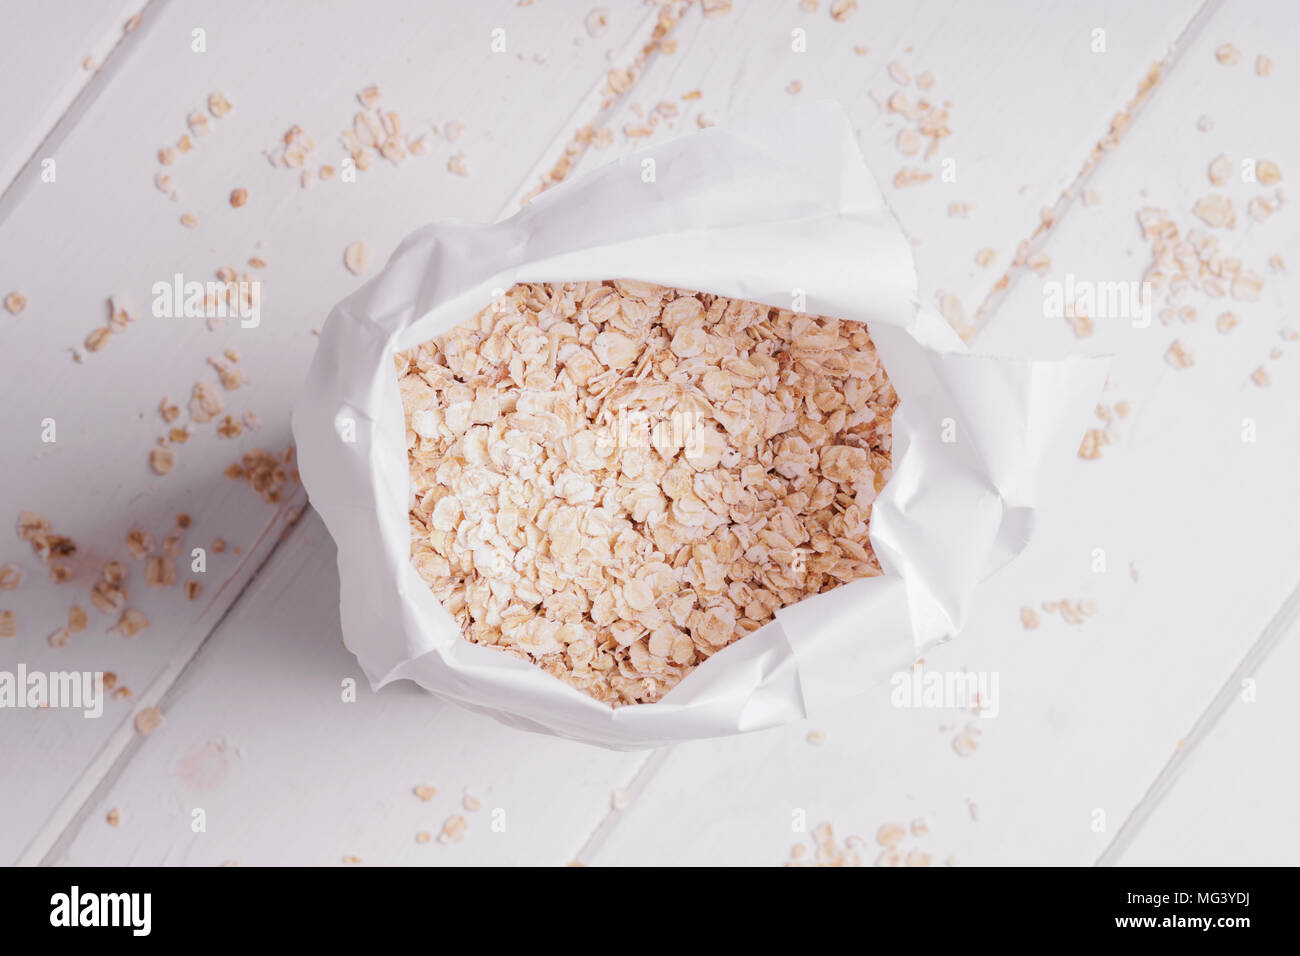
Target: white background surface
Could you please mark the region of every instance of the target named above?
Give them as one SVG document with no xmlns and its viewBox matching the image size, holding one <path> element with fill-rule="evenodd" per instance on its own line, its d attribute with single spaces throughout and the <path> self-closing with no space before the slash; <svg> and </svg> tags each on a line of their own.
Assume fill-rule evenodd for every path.
<svg viewBox="0 0 1300 956">
<path fill-rule="evenodd" d="M 1293 175 L 1300 18 L 1285 2 L 862 2 L 844 23 L 790 0 L 736 0 L 730 13 L 707 17 L 691 3 L 670 35 L 677 49 L 652 55 L 630 90 L 606 109 L 600 93 L 610 66 L 627 66 L 651 36 L 660 8 L 631 0 L 225 4 L 153 0 L 130 35 L 122 27 L 140 5 L 19 0 L 4 7 L 10 54 L 0 64 L 0 295 L 19 289 L 31 300 L 20 317 L 0 312 L 0 365 L 6 385 L 4 511 L 38 510 L 79 543 L 74 580 L 55 586 L 25 543 L 10 537 L 0 556 L 27 569 L 25 584 L 0 599 L 17 616 L 19 637 L 0 640 L 0 669 L 113 670 L 135 693 L 92 722 L 68 711 L 0 711 L 0 862 L 88 864 L 457 863 L 785 863 L 802 819 L 871 841 L 881 823 L 927 818 L 930 832 L 905 844 L 959 864 L 1295 863 L 1300 857 L 1292 722 L 1300 715 L 1291 686 L 1300 656 L 1299 343 L 1293 343 L 1297 222 L 1289 207 L 1262 223 L 1244 214 L 1254 184 L 1210 185 L 1205 172 L 1213 156 L 1269 158 Z M 955 296 L 979 350 L 1040 355 L 1114 352 L 1118 358 L 1104 401 L 1133 406 L 1099 461 L 1081 461 L 1027 554 L 985 584 L 966 634 L 925 656 L 927 667 L 998 672 L 999 716 L 891 707 L 887 688 L 874 688 L 803 725 L 631 755 L 514 732 L 403 686 L 340 703 L 340 681 L 361 676 L 339 638 L 333 543 L 297 492 L 277 509 L 221 473 L 247 449 L 287 447 L 289 411 L 328 307 L 360 281 L 342 268 L 343 247 L 364 238 L 380 263 L 409 230 L 436 217 L 487 221 L 512 213 L 586 123 L 614 128 L 616 145 L 584 154 L 576 173 L 639 147 L 622 129 L 664 99 L 682 109 L 651 141 L 792 99 L 835 96 L 850 112 L 867 162 L 884 185 L 906 164 L 935 172 L 932 182 L 885 192 L 915 247 L 923 297 Z M 1087 340 L 1042 313 L 1046 279 L 1139 280 L 1151 260 L 1135 212 L 1157 204 L 1187 231 L 1196 199 L 1216 191 L 1238 200 L 1238 225 L 1219 242 L 1267 280 L 1259 303 L 1199 302 L 1198 322 L 1140 329 L 1101 319 Z M 131 640 L 111 634 L 86 592 L 132 526 L 164 536 L 181 510 L 194 516 L 186 547 L 224 537 L 243 552 L 211 556 L 200 599 L 147 588 L 135 562 L 127 588 L 152 625 Z M 432 134 L 429 154 L 307 189 L 261 156 L 295 123 L 318 142 L 317 163 L 338 163 L 359 90 L 376 82 L 408 130 L 466 124 L 455 144 Z M 268 261 L 262 326 L 144 317 L 78 365 L 69 351 L 106 318 L 108 295 L 127 294 L 147 310 L 152 283 L 178 272 L 203 281 L 258 254 Z M 201 425 L 166 478 L 147 468 L 163 395 L 182 403 L 222 349 L 237 348 L 251 383 L 224 396 L 232 412 L 255 411 L 265 426 L 228 441 Z M 934 100 L 950 100 L 952 135 L 928 164 L 895 151 L 899 122 L 871 94 L 898 89 L 885 70 L 892 59 L 935 75 Z M 178 202 L 155 190 L 156 151 L 184 133 L 186 115 L 219 89 L 235 107 L 172 168 Z M 1065 597 L 1096 600 L 1100 612 L 1077 626 L 1045 613 L 1037 630 L 1021 628 L 1019 608 Z M 1116 146 L 1087 161 L 1157 61 L 1164 76 Z M 73 603 L 88 608 L 92 626 L 59 650 L 46 643 Z M 415 842 L 455 812 L 470 820 L 463 843 Z M 1045 275 L 1008 266 L 1030 238 L 1051 259 Z M 1196 354 L 1195 367 L 1176 372 L 1161 357 L 1176 337 Z M 133 715 L 157 704 L 167 720 L 151 737 L 135 733 Z M 970 722 L 982 731 L 974 754 L 958 756 L 952 740 Z M 597 4 L 610 9 L 610 29 L 593 39 L 583 18 Z M 1227 336 L 1214 331 L 1214 315 L 1230 307 L 1243 322 Z M 1230 41 L 1242 52 L 1236 67 L 1220 65 L 1213 51 Z M 465 154 L 468 178 L 447 171 L 451 154 Z M 794 28 L 807 30 L 808 53 L 790 51 Z M 39 441 L 44 418 L 56 419 L 58 442 Z M 57 161 L 56 182 L 39 181 L 44 158 Z M 226 202 L 236 185 L 250 190 L 244 209 Z M 191 51 L 193 29 L 206 30 L 207 52 Z M 956 182 L 939 179 L 941 160 L 955 160 Z M 507 53 L 490 50 L 495 28 L 505 29 Z M 439 788 L 429 803 L 411 793 L 422 782 Z M 191 832 L 194 809 L 206 811 L 207 832 Z M 1261 52 L 1275 64 L 1268 78 L 1254 71 Z M 975 265 L 982 247 L 997 253 L 991 269 Z M 1290 261 L 1291 274 L 1267 266 L 1276 253 Z M 1035 237 L 1044 207 L 1057 224 Z M 1249 380 L 1264 364 L 1272 386 Z"/>
</svg>

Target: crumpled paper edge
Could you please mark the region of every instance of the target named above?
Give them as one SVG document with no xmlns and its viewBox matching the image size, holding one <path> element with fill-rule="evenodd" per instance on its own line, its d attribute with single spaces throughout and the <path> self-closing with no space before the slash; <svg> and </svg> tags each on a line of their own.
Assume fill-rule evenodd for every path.
<svg viewBox="0 0 1300 956">
<path fill-rule="evenodd" d="M 374 688 L 400 678 L 515 727 L 624 750 L 781 725 L 880 681 L 930 643 L 958 633 L 978 582 L 1021 550 L 1032 532 L 1035 505 L 1060 481 L 1105 378 L 1105 361 L 1080 358 L 1043 362 L 972 355 L 932 309 L 916 307 L 916 275 L 908 246 L 862 160 L 847 119 L 835 104 L 818 104 L 745 125 L 708 130 L 625 158 L 544 194 L 518 214 L 496 225 L 434 224 L 404 240 L 383 271 L 331 312 L 292 423 L 304 485 L 338 545 L 343 633 Z M 775 621 L 715 654 L 656 703 L 611 709 L 528 663 L 467 641 L 409 563 L 405 429 L 390 354 L 432 338 L 470 316 L 515 282 L 617 278 L 637 279 L 789 307 L 792 289 L 804 290 L 807 311 L 867 322 L 901 401 L 894 420 L 894 474 L 874 505 L 870 537 L 886 575 L 857 581 L 777 611 Z M 356 443 L 342 442 L 338 422 L 349 417 L 356 423 Z M 644 160 L 655 161 L 656 182 L 643 182 Z M 956 424 L 957 441 L 942 441 L 944 422 Z"/>
</svg>

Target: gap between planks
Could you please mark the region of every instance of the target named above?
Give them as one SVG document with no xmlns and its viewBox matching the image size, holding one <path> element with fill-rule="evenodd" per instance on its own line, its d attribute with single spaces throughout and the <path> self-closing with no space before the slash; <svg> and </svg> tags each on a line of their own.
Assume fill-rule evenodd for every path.
<svg viewBox="0 0 1300 956">
<path fill-rule="evenodd" d="M 52 865 L 83 826 L 92 808 L 120 777 L 145 740 L 136 731 L 133 717 L 122 722 L 105 740 L 93 759 L 73 782 L 15 862 L 14 866 Z M 285 525 L 224 610 L 213 623 L 168 663 L 149 686 L 133 703 L 133 714 L 143 707 L 158 707 L 165 713 L 174 698 L 178 682 L 196 661 L 200 652 L 240 603 L 243 597 L 259 578 L 280 546 L 301 523 L 301 514 L 298 520 Z M 274 529 L 276 522 L 300 505 L 305 505 L 305 495 L 296 495 L 278 508 L 249 552 L 250 557 L 266 535 Z M 243 569 L 242 564 L 220 587 L 226 588 Z"/>
<path fill-rule="evenodd" d="M 1108 158 L 1117 154 L 1130 135 L 1127 129 L 1115 147 L 1090 164 L 1086 158 L 1072 181 L 1050 207 L 1053 225 L 1030 236 L 1025 252 L 1027 257 L 1042 250 L 1050 241 L 1053 233 L 1062 223 L 1066 215 L 1081 202 L 1086 186 Z M 1158 97 L 1169 76 L 1206 25 L 1220 10 L 1223 0 L 1205 0 L 1169 46 L 1169 51 L 1159 63 L 1161 80 L 1152 89 L 1149 96 L 1131 112 L 1129 130 L 1148 109 L 1150 102 Z M 995 312 L 1009 297 L 1013 289 L 1031 270 L 1024 264 L 1008 268 L 1009 281 L 1002 289 L 993 286 L 972 315 L 972 320 L 977 323 L 971 333 L 971 340 L 991 324 Z M 1017 259 L 1017 249 L 1011 249 L 1008 259 L 1013 262 Z"/>
<path fill-rule="evenodd" d="M 1300 582 L 1241 659 L 1221 689 L 1207 704 L 1184 739 L 1184 745 L 1172 755 L 1134 806 L 1113 838 L 1093 863 L 1097 866 L 1115 866 L 1171 790 L 1198 746 L 1208 737 L 1237 696 L 1243 679 L 1256 671 L 1268 655 L 1300 619 Z M 1150 95 L 1132 112 L 1130 127 L 1143 115 L 1206 26 L 1221 11 L 1223 0 L 1205 0 L 1172 43 L 1166 56 L 1160 61 L 1161 79 Z M 1028 242 L 1027 254 L 1042 251 L 1064 219 L 1081 201 L 1087 184 L 1110 156 L 1115 155 L 1128 137 L 1127 132 L 1115 148 L 1091 165 L 1083 164 L 1075 178 L 1052 206 L 1053 226 Z M 1003 290 L 991 290 L 974 314 L 985 318 L 974 331 L 975 337 L 991 324 L 998 309 L 1010 296 L 1012 290 L 1030 270 L 1021 265 Z"/>
<path fill-rule="evenodd" d="M 1230 706 L 1242 677 L 1258 666 L 1300 615 L 1300 588 L 1299 584 L 1188 733 L 1187 745 L 1168 761 L 1096 862 L 1100 865 L 1113 865 L 1174 784 L 1188 758 Z M 93 806 L 119 780 L 143 742 L 128 721 L 111 736 L 16 862 L 21 865 L 54 863 L 79 830 Z M 98 98 L 112 76 L 125 61 L 119 52 L 128 53 L 140 42 L 168 0 L 148 0 L 140 29 L 123 35 L 0 196 L 0 226 L 34 181 L 39 158 L 58 146 Z M 582 126 L 600 123 L 628 99 L 648 70 L 643 66 L 628 89 L 604 107 L 602 88 L 606 73 L 601 73 L 499 212 L 498 221 L 519 209 L 523 198 L 556 163 Z M 201 651 L 241 603 L 300 521 L 284 529 L 229 605 L 186 656 L 173 662 L 156 680 L 144 697 L 155 705 L 171 703 Z M 1161 64 L 1162 84 L 1221 4 L 1222 0 L 1205 0 L 1172 44 Z M 594 825 L 570 860 L 579 861 L 600 848 L 619 823 L 620 810 L 610 808 Z M 648 751 L 627 786 L 631 806 L 667 759 L 669 747 Z M 1057 226 L 1082 196 L 1082 191 L 1102 162 L 1078 174 L 1052 208 Z M 658 20 L 658 8 L 650 7 L 634 37 L 617 52 L 613 64 L 627 63 L 647 42 Z M 985 316 L 975 335 L 987 327 L 1026 270 L 1021 268 L 1004 289 L 990 292 L 975 314 Z M 1040 250 L 1051 238 L 1051 229 L 1030 243 L 1029 252 Z M 1159 87 L 1133 112 L 1133 122 L 1147 110 L 1148 102 L 1159 94 Z M 692 6 L 678 24 L 696 12 Z M 653 52 L 645 67 L 661 53 Z"/>
<path fill-rule="evenodd" d="M 76 779 L 16 860 L 15 866 L 53 865 L 75 838 L 95 805 L 119 780 L 144 742 L 134 729 L 134 721 L 126 721 L 108 737 L 94 758 Z M 118 52 L 130 53 L 140 41 L 131 39 L 146 34 L 146 23 L 151 24 L 169 0 L 149 0 L 143 11 L 141 27 L 118 40 L 103 63 L 55 123 L 0 198 L 0 227 L 35 179 L 39 159 L 61 143 L 99 97 L 109 79 L 126 61 Z M 560 156 L 582 126 L 600 121 L 628 98 L 647 70 L 641 69 L 626 91 L 604 108 L 602 89 L 607 73 L 601 72 L 556 136 L 539 151 L 539 157 L 497 215 L 497 221 L 519 210 L 523 197 L 537 184 Z M 301 518 L 282 530 L 225 610 L 185 653 L 172 660 L 136 703 L 148 706 L 170 706 L 179 695 L 181 680 L 195 664 L 202 650 L 241 604 L 295 528 L 303 523 Z M 629 42 L 617 51 L 613 63 L 626 63 L 648 43 L 658 20 L 658 7 L 649 7 Z M 607 823 L 608 815 L 595 823 L 583 846 Z M 271 529 L 285 509 L 281 508 L 269 521 L 263 533 Z M 648 764 L 643 764 L 635 776 L 639 777 Z M 656 50 L 645 65 L 661 54 Z"/>
<path fill-rule="evenodd" d="M 131 16 L 141 16 L 141 21 L 134 31 L 126 32 L 122 24 L 115 26 L 120 35 L 99 67 L 86 75 L 85 81 L 72 100 L 49 128 L 32 153 L 18 168 L 13 177 L 0 193 L 0 228 L 38 180 L 42 158 L 52 157 L 80 120 L 97 100 L 126 61 L 126 56 L 142 43 L 169 0 L 149 0 Z"/>
<path fill-rule="evenodd" d="M 1185 744 L 1171 756 L 1096 861 L 1097 866 L 1117 866 L 1142 828 L 1158 808 L 1178 780 L 1195 750 L 1207 738 L 1241 692 L 1243 680 L 1258 672 L 1264 661 L 1300 619 L 1300 583 L 1298 583 L 1220 689 L 1197 719 L 1184 739 Z"/>
</svg>

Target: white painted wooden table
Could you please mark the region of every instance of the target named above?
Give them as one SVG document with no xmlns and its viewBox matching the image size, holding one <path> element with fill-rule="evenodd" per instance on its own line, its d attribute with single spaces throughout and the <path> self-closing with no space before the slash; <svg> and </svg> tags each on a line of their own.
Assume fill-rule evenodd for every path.
<svg viewBox="0 0 1300 956">
<path fill-rule="evenodd" d="M 25 542 L 10 537 L 0 556 L 28 571 L 20 588 L 0 593 L 19 634 L 0 641 L 0 670 L 112 670 L 134 693 L 91 721 L 70 710 L 0 710 L 0 862 L 93 864 L 533 864 L 784 863 L 818 822 L 871 842 L 880 824 L 926 818 L 930 832 L 904 844 L 961 864 L 1300 863 L 1293 729 L 1300 707 L 1291 685 L 1300 663 L 1300 346 L 1281 333 L 1300 326 L 1295 275 L 1267 264 L 1277 254 L 1296 266 L 1300 221 L 1288 208 L 1259 223 L 1245 204 L 1265 191 L 1235 175 L 1241 159 L 1270 159 L 1294 176 L 1300 137 L 1293 121 L 1300 20 L 1287 0 L 861 2 L 843 23 L 791 0 L 740 0 L 716 16 L 691 3 L 621 97 L 605 102 L 606 73 L 632 64 L 652 39 L 661 8 L 632 0 L 492 0 L 202 4 L 191 0 L 10 0 L 0 81 L 0 294 L 25 293 L 26 310 L 0 316 L 6 521 L 30 508 L 78 541 L 73 580 L 56 586 Z M 340 640 L 333 544 L 298 489 L 273 506 L 221 472 L 250 448 L 286 449 L 289 412 L 327 309 L 360 281 L 342 268 L 343 247 L 364 238 L 381 261 L 411 229 L 437 217 L 487 221 L 512 213 L 589 125 L 614 129 L 614 145 L 580 153 L 572 176 L 640 146 L 623 131 L 664 100 L 680 108 L 651 141 L 791 100 L 837 97 L 852 116 L 867 163 L 885 184 L 905 165 L 932 171 L 931 182 L 886 191 L 915 248 L 923 291 L 984 350 L 1045 356 L 1112 351 L 1117 358 L 1104 402 L 1132 407 L 1098 461 L 1080 461 L 1028 553 L 987 583 L 966 633 L 926 655 L 927 667 L 999 673 L 998 716 L 892 707 L 886 689 L 870 689 L 804 725 L 639 754 L 615 753 L 509 730 L 401 685 L 342 704 L 339 682 L 361 674 Z M 1197 199 L 1218 190 L 1237 201 L 1238 227 L 1219 231 L 1222 247 L 1267 279 L 1258 303 L 1198 301 L 1199 320 L 1144 328 L 1101 318 L 1087 339 L 1043 313 L 1045 281 L 1138 281 L 1151 261 L 1135 215 L 1144 204 L 1165 208 L 1185 234 Z M 231 547 L 210 557 L 199 598 L 147 587 L 135 561 L 127 588 L 152 625 L 130 640 L 112 633 L 86 593 L 134 526 L 164 537 L 181 511 L 193 516 L 186 549 L 224 537 Z M 152 284 L 178 273 L 204 281 L 257 255 L 266 260 L 263 322 L 256 328 L 145 316 L 79 364 L 72 355 L 120 293 L 147 307 Z M 308 188 L 263 157 L 295 123 L 317 141 L 317 163 L 338 163 L 359 90 L 370 83 L 431 146 L 426 155 Z M 164 395 L 183 405 L 195 380 L 216 381 L 206 359 L 235 348 L 251 381 L 225 397 L 232 413 L 256 412 L 264 425 L 229 440 L 200 425 L 165 478 L 147 467 Z M 889 61 L 935 76 L 931 99 L 950 102 L 952 135 L 928 162 L 896 151 L 899 118 L 879 105 L 894 90 Z M 177 201 L 154 188 L 158 149 L 176 141 L 215 90 L 235 106 L 171 168 Z M 1076 626 L 1044 612 L 1038 629 L 1022 628 L 1019 608 L 1064 598 L 1096 600 L 1098 613 Z M 47 642 L 74 603 L 90 609 L 90 627 L 59 649 Z M 462 843 L 416 842 L 457 812 L 471 821 Z M 1234 159 L 1233 180 L 1215 191 L 1205 171 L 1220 152 Z M 1176 337 L 1196 355 L 1193 368 L 1175 371 L 1162 356 Z M 149 737 L 135 732 L 134 715 L 156 705 L 166 722 Z M 959 756 L 952 740 L 969 723 L 980 728 L 976 752 Z M 593 38 L 583 24 L 593 5 L 608 8 L 609 28 Z M 1131 109 L 1125 134 L 1090 160 L 1123 109 Z M 1213 318 L 1230 307 L 1242 323 L 1223 336 Z M 1153 63 L 1161 82 L 1132 104 Z M 1235 66 L 1215 58 L 1226 42 L 1241 51 Z M 1011 267 L 1024 240 L 1036 265 Z M 467 178 L 448 172 L 453 154 L 468 162 Z M 226 201 L 236 186 L 250 192 L 243 209 Z"/>
</svg>

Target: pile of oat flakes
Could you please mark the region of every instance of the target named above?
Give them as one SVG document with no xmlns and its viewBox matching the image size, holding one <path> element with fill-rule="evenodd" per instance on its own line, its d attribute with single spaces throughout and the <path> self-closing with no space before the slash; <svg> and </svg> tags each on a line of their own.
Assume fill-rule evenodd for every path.
<svg viewBox="0 0 1300 956">
<path fill-rule="evenodd" d="M 867 536 L 872 503 L 891 473 L 891 419 L 897 400 L 865 325 L 635 281 L 601 282 L 517 285 L 477 316 L 442 337 L 395 356 L 406 421 L 412 489 L 412 562 L 468 639 L 521 657 L 612 706 L 656 701 L 702 660 L 770 620 L 775 610 L 849 581 L 882 573 Z"/>
</svg>

